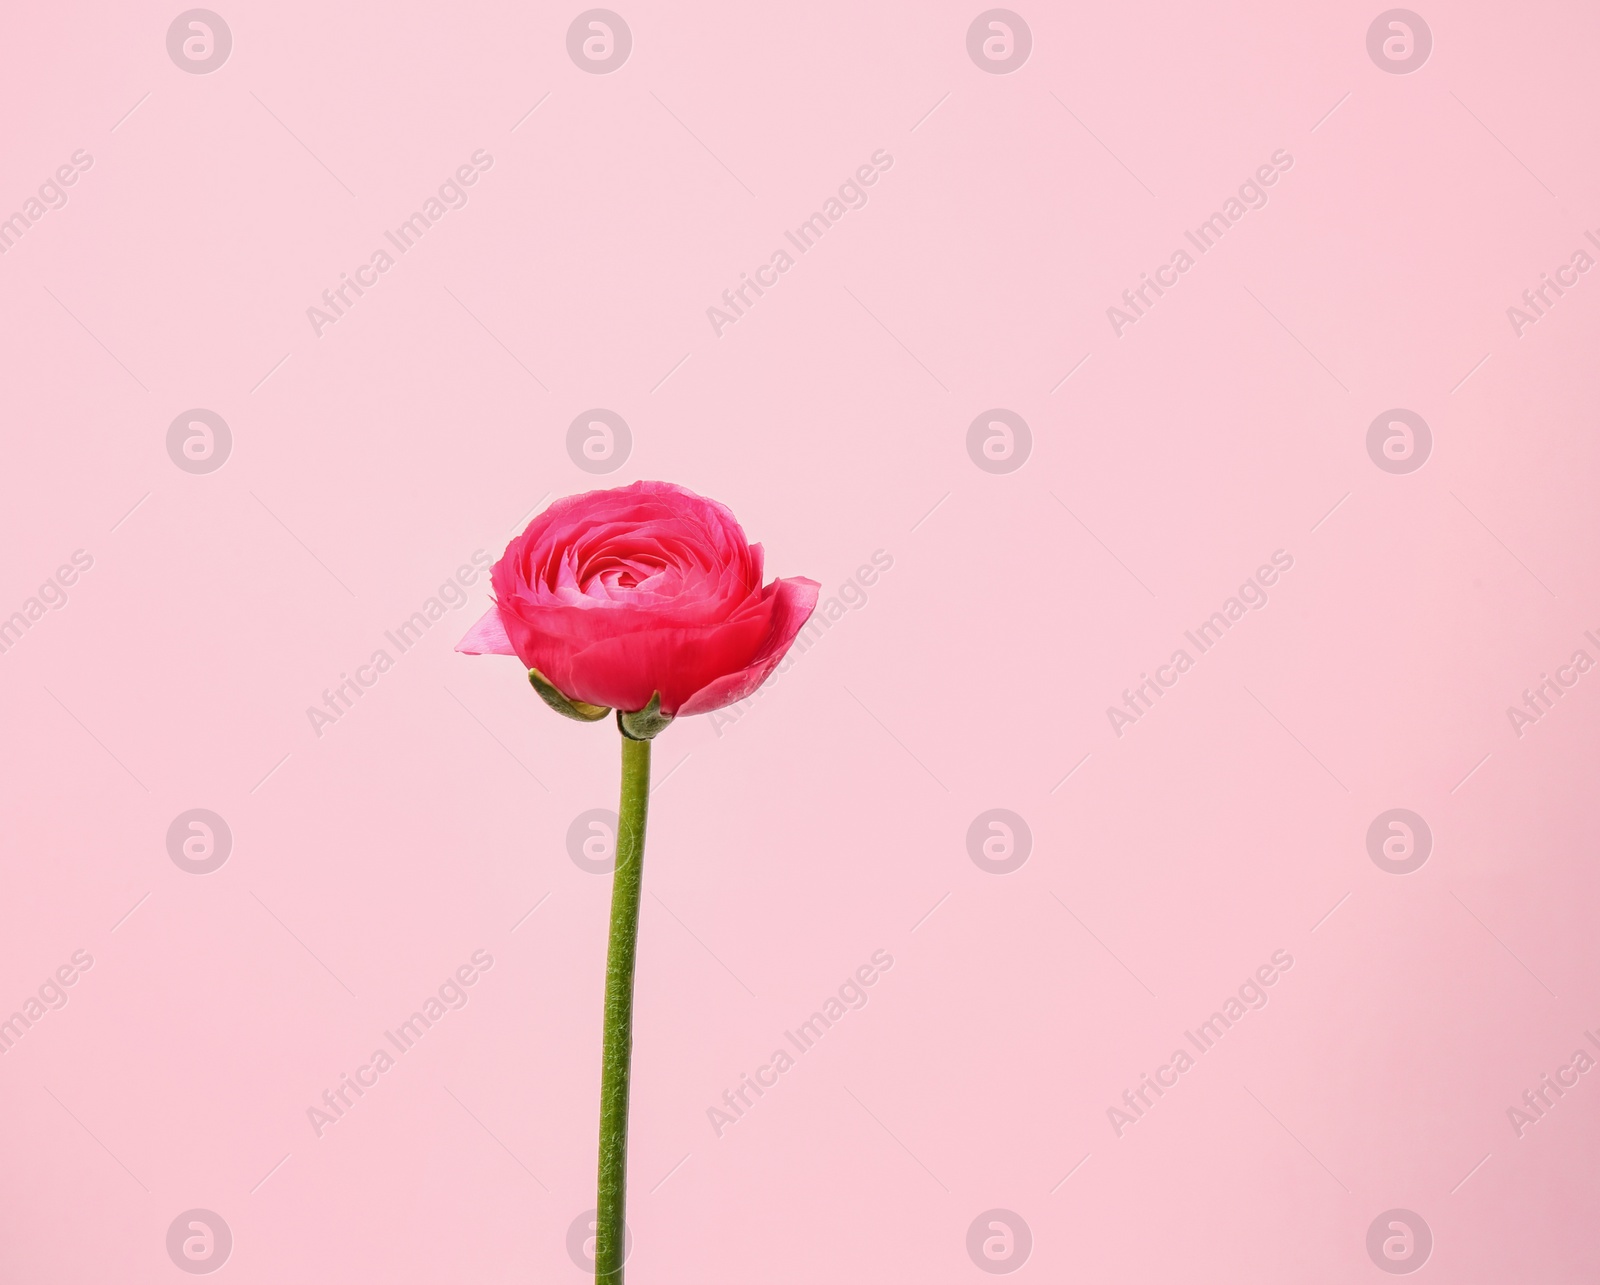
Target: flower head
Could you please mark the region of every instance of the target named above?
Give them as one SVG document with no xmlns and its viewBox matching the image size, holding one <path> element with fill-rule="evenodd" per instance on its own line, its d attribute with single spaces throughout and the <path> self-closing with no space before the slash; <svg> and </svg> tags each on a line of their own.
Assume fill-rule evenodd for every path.
<svg viewBox="0 0 1600 1285">
<path fill-rule="evenodd" d="M 750 542 L 727 507 L 669 483 L 642 480 L 622 488 L 589 492 L 556 501 L 513 539 L 490 573 L 496 602 L 456 647 L 469 654 L 514 654 L 529 668 L 542 695 L 556 705 L 539 680 L 568 702 L 602 714 L 608 708 L 641 711 L 659 694 L 659 712 L 667 718 L 708 712 L 750 696 L 776 667 L 815 608 L 820 585 L 801 576 L 762 584 L 763 549 Z"/>
</svg>

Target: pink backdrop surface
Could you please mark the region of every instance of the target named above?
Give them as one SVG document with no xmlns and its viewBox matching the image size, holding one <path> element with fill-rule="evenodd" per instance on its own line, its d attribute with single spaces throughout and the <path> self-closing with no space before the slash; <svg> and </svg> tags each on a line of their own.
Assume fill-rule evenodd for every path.
<svg viewBox="0 0 1600 1285">
<path fill-rule="evenodd" d="M 16 1282 L 451 1282 L 578 1281 L 594 1179 L 607 880 L 604 811 L 616 808 L 617 735 L 548 714 L 513 661 L 452 652 L 488 599 L 479 567 L 551 496 L 663 477 L 729 503 L 779 573 L 821 580 L 830 628 L 748 707 L 678 723 L 658 740 L 641 943 L 631 1158 L 631 1281 L 1044 1281 L 1583 1282 L 1600 1272 L 1591 1224 L 1600 1142 L 1597 736 L 1600 726 L 1597 400 L 1600 12 L 1585 3 L 1220 5 L 628 4 L 610 15 L 539 6 L 235 3 L 193 12 L 135 3 L 13 6 L 0 59 L 0 354 L 8 431 L 0 494 L 4 891 L 0 957 L 0 1277 Z M 402 1054 L 388 1037 L 434 996 L 434 1020 Z M 310 715 L 353 679 L 338 719 Z"/>
</svg>

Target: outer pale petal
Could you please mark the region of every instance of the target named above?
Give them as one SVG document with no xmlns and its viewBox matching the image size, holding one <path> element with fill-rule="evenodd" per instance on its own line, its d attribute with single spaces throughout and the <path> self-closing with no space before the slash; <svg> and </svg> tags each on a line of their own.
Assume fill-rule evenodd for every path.
<svg viewBox="0 0 1600 1285">
<path fill-rule="evenodd" d="M 675 712 L 680 716 L 701 714 L 732 704 L 752 694 L 780 663 L 816 607 L 820 591 L 819 583 L 802 577 L 774 581 L 776 592 L 770 632 L 753 661 L 742 670 L 717 678 L 688 697 Z"/>
<path fill-rule="evenodd" d="M 455 651 L 473 655 L 492 654 L 515 655 L 515 650 L 508 635 L 498 607 L 493 605 L 472 627 L 456 646 Z"/>
</svg>

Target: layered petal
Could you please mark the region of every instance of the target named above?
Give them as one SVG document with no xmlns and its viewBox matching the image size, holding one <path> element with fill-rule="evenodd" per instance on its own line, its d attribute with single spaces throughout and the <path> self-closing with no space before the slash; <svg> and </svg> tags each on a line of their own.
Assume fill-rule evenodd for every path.
<svg viewBox="0 0 1600 1285">
<path fill-rule="evenodd" d="M 565 664 L 563 680 L 552 675 L 552 680 L 577 699 L 627 710 L 640 709 L 655 691 L 661 692 L 663 712 L 675 716 L 688 696 L 722 675 L 748 666 L 770 633 L 775 594 L 752 596 L 734 617 L 714 625 L 685 627 L 672 624 L 669 616 L 664 616 L 657 628 L 600 638 L 578 651 L 550 657 L 553 663 Z"/>
<path fill-rule="evenodd" d="M 783 659 L 816 607 L 820 592 L 819 583 L 803 577 L 775 580 L 775 605 L 768 637 L 750 663 L 742 669 L 719 677 L 691 694 L 676 711 L 679 716 L 705 713 L 737 702 L 754 693 Z"/>
</svg>

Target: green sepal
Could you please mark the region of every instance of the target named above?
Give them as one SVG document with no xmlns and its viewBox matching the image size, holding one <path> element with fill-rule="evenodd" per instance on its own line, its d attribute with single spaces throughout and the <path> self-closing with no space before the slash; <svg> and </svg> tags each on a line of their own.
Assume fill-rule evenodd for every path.
<svg viewBox="0 0 1600 1285">
<path fill-rule="evenodd" d="M 668 726 L 674 717 L 660 713 L 661 698 L 658 690 L 646 706 L 640 710 L 629 713 L 617 710 L 617 722 L 622 734 L 632 740 L 650 741 Z"/>
<path fill-rule="evenodd" d="M 537 693 L 550 708 L 565 716 L 579 721 L 590 722 L 598 721 L 610 712 L 610 708 L 571 699 L 564 695 L 536 669 L 530 668 L 528 672 L 530 681 Z"/>
</svg>

